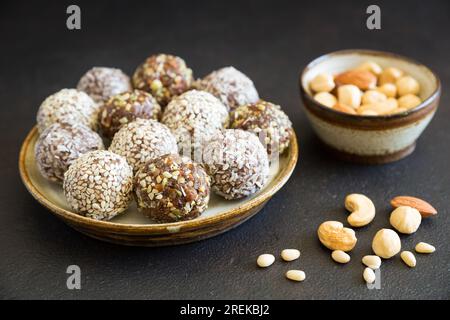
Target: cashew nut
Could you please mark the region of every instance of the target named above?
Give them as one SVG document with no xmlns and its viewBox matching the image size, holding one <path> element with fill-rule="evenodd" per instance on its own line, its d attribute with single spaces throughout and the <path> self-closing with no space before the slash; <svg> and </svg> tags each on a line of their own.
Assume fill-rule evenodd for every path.
<svg viewBox="0 0 450 320">
<path fill-rule="evenodd" d="M 318 236 L 321 243 L 326 247 L 331 250 L 336 250 L 349 251 L 353 249 L 356 244 L 357 240 L 354 230 L 349 228 L 345 228 L 341 222 L 335 221 L 326 221 L 321 224 L 318 229 Z"/>
<path fill-rule="evenodd" d="M 346 209 L 352 212 L 348 217 L 347 221 L 351 226 L 356 227 L 361 227 L 366 225 L 370 223 L 374 219 L 375 215 L 375 207 L 373 203 L 369 198 L 364 195 L 360 194 L 351 194 L 346 197 L 345 201 L 345 205 Z"/>
</svg>

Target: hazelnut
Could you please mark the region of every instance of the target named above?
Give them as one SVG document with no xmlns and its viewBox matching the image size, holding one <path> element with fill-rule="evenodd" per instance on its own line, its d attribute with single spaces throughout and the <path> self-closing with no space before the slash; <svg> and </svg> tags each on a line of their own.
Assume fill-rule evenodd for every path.
<svg viewBox="0 0 450 320">
<path fill-rule="evenodd" d="M 416 95 L 418 94 L 420 90 L 420 86 L 416 79 L 410 76 L 405 76 L 400 78 L 396 81 L 397 91 L 398 89 L 398 94 L 400 97 L 405 95 L 408 94 L 412 94 Z"/>
<path fill-rule="evenodd" d="M 417 96 L 413 94 L 407 94 L 403 96 L 402 96 L 398 99 L 398 103 L 400 108 L 411 109 L 416 107 L 421 104 L 422 100 Z"/>
<path fill-rule="evenodd" d="M 367 90 L 362 96 L 362 104 L 369 104 L 381 102 L 387 100 L 387 96 L 384 94 L 378 91 L 374 90 Z"/>
<path fill-rule="evenodd" d="M 397 88 L 395 84 L 391 83 L 385 83 L 377 88 L 376 90 L 384 94 L 389 98 L 395 98 L 397 94 Z"/>
<path fill-rule="evenodd" d="M 380 74 L 379 79 L 379 85 L 382 85 L 388 83 L 395 83 L 399 78 L 403 76 L 403 71 L 400 70 L 400 69 L 392 67 L 390 67 L 385 69 L 384 69 L 382 73 Z"/>
<path fill-rule="evenodd" d="M 417 231 L 421 223 L 421 216 L 418 210 L 414 208 L 407 206 L 402 206 L 397 208 L 391 213 L 390 220 L 391 225 L 397 230 L 402 233 L 407 234 L 411 234 Z"/>
<path fill-rule="evenodd" d="M 401 251 L 401 243 L 400 239 L 398 235 L 394 230 L 390 229 L 380 229 L 376 234 L 373 239 L 372 244 L 372 248 L 375 254 L 381 258 L 388 259 L 394 256 Z"/>
</svg>

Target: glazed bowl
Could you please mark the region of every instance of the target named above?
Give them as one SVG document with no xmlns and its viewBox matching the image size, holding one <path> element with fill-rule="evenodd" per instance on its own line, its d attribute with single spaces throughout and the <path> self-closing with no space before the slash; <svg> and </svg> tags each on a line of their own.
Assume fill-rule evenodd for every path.
<svg viewBox="0 0 450 320">
<path fill-rule="evenodd" d="M 298 146 L 295 131 L 291 131 L 289 148 L 280 156 L 279 161 L 273 162 L 270 168 L 269 182 L 257 193 L 242 199 L 229 201 L 212 194 L 208 209 L 199 217 L 193 220 L 158 224 L 153 222 L 138 212 L 134 203 L 122 214 L 109 221 L 100 221 L 79 215 L 70 208 L 63 195 L 62 186 L 44 179 L 37 168 L 34 156 L 34 149 L 38 134 L 37 128 L 33 127 L 23 142 L 19 158 L 19 170 L 23 183 L 34 198 L 52 213 L 71 227 L 84 234 L 97 239 L 122 245 L 137 246 L 160 246 L 175 245 L 197 241 L 214 236 L 236 227 L 258 213 L 271 198 L 287 182 L 295 167 L 298 157 Z"/>
<path fill-rule="evenodd" d="M 353 49 L 333 52 L 322 56 L 309 63 L 300 75 L 300 92 L 306 114 L 315 132 L 325 146 L 341 159 L 368 164 L 379 164 L 395 161 L 403 158 L 414 152 L 416 141 L 432 119 L 438 107 L 441 91 L 441 86 L 437 75 L 427 67 L 411 59 L 392 53 L 368 50 Z M 379 116 L 367 116 L 347 114 L 327 107 L 314 100 L 308 83 L 318 74 L 325 72 L 333 74 L 337 74 L 354 68 L 366 61 L 373 61 L 379 64 L 382 68 L 391 67 L 396 67 L 415 78 L 421 86 L 420 96 L 422 103 L 418 106 L 405 112 L 396 114 Z"/>
</svg>

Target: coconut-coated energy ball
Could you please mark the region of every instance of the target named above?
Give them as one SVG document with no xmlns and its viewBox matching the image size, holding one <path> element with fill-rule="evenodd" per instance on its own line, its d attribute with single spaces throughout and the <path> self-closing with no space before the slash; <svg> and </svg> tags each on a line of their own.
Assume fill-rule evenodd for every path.
<svg viewBox="0 0 450 320">
<path fill-rule="evenodd" d="M 112 96 L 128 91 L 132 89 L 130 78 L 124 73 L 120 69 L 104 67 L 93 67 L 82 76 L 78 82 L 77 89 L 86 93 L 96 102 L 100 104 L 102 103 Z"/>
<path fill-rule="evenodd" d="M 137 119 L 135 121 L 123 126 L 115 135 L 110 146 L 109 150 L 126 158 L 128 162 L 133 168 L 134 172 L 138 170 L 140 166 L 153 159 L 161 155 L 173 153 L 177 154 L 178 150 L 176 140 L 169 129 L 164 125 L 156 121 L 149 119 Z"/>
<path fill-rule="evenodd" d="M 237 129 L 227 129 L 215 135 L 206 143 L 203 155 L 203 164 L 212 180 L 212 191 L 228 200 L 241 198 L 253 194 L 262 188 L 268 180 L 269 172 L 269 161 L 267 153 L 264 147 L 256 136 L 252 133 Z"/>
<path fill-rule="evenodd" d="M 104 150 L 90 151 L 78 158 L 69 168 L 64 175 L 63 190 L 67 201 L 73 210 L 75 210 L 78 214 L 98 220 L 109 220 L 121 213 L 127 209 L 132 198 L 133 176 L 132 168 L 128 164 L 125 158 L 112 152 Z"/>
<path fill-rule="evenodd" d="M 251 132 L 257 135 L 267 150 L 269 158 L 273 158 L 283 153 L 289 145 L 290 139 L 290 131 L 292 127 L 292 124 L 287 115 L 281 110 L 280 106 L 260 99 L 258 102 L 238 107 L 230 114 L 230 128 L 236 129 L 240 129 Z"/>
<path fill-rule="evenodd" d="M 97 128 L 97 116 L 99 108 L 97 104 L 85 93 L 74 89 L 63 89 L 46 98 L 39 108 L 37 115 L 37 126 L 40 133 L 42 133 L 47 127 L 56 122 L 71 124 L 81 123 L 89 127 L 94 130 Z"/>
<path fill-rule="evenodd" d="M 259 96 L 252 80 L 235 68 L 230 66 L 231 67 L 225 67 L 211 73 L 202 79 L 195 82 L 195 86 L 197 89 L 206 91 L 212 94 L 221 100 L 227 107 L 230 111 L 241 105 L 258 102 Z"/>
<path fill-rule="evenodd" d="M 188 158 L 173 154 L 168 154 L 154 159 L 142 166 L 135 176 L 134 181 L 134 187 L 138 209 L 146 216 L 158 222 L 172 222 L 188 220 L 198 217 L 201 213 L 207 209 L 210 195 L 210 179 L 201 165 L 196 164 Z"/>
<path fill-rule="evenodd" d="M 104 149 L 104 145 L 100 136 L 88 127 L 82 124 L 76 124 L 70 125 L 62 123 L 54 123 L 44 130 L 35 145 L 35 158 L 37 166 L 41 174 L 47 179 L 53 181 L 63 183 L 64 174 L 72 163 L 83 154 L 93 150 Z"/>
<path fill-rule="evenodd" d="M 137 68 L 132 78 L 134 88 L 150 92 L 157 100 L 160 105 L 164 107 L 172 98 L 181 94 L 191 88 L 193 81 L 193 75 L 192 70 L 188 68 L 184 60 L 179 57 L 167 54 L 157 54 L 149 57 L 140 65 Z"/>
<path fill-rule="evenodd" d="M 162 122 L 170 129 L 177 139 L 180 154 L 191 157 L 202 146 L 204 141 L 208 140 L 211 136 L 228 124 L 228 112 L 225 106 L 215 97 L 207 92 L 195 90 L 191 90 L 175 98 L 168 104 L 163 113 Z"/>
<path fill-rule="evenodd" d="M 159 120 L 161 113 L 161 108 L 154 97 L 148 93 L 140 90 L 134 90 L 132 91 L 123 93 L 113 96 L 101 106 L 99 113 L 99 127 L 101 134 L 107 138 L 112 139 L 115 133 L 125 124 L 132 122 L 138 118 Z"/>
</svg>

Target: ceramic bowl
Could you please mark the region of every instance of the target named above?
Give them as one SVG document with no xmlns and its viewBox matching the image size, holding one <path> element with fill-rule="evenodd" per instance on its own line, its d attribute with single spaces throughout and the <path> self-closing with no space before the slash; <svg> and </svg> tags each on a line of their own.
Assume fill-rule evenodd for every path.
<svg viewBox="0 0 450 320">
<path fill-rule="evenodd" d="M 300 75 L 300 90 L 305 112 L 315 132 L 325 145 L 338 156 L 346 160 L 370 164 L 377 164 L 395 161 L 405 157 L 413 152 L 418 138 L 432 119 L 437 109 L 441 92 L 440 82 L 435 73 L 425 66 L 413 60 L 396 54 L 378 51 L 353 49 L 334 52 L 322 56 L 310 62 Z M 382 116 L 367 116 L 353 115 L 340 112 L 322 105 L 313 99 L 312 93 L 309 88 L 310 81 L 318 74 L 324 72 L 335 74 L 354 68 L 365 61 L 374 61 L 382 67 L 396 67 L 415 78 L 420 83 L 421 89 L 420 96 L 423 102 L 415 108 L 402 113 Z"/>
<path fill-rule="evenodd" d="M 256 214 L 288 180 L 294 169 L 298 158 L 298 147 L 295 133 L 292 129 L 289 148 L 271 168 L 269 181 L 264 188 L 255 194 L 240 200 L 228 201 L 215 195 L 211 196 L 209 207 L 200 217 L 189 221 L 159 224 L 153 223 L 138 212 L 135 205 L 131 206 L 125 213 L 109 221 L 99 221 L 76 214 L 68 205 L 63 194 L 61 185 L 49 181 L 43 178 L 37 169 L 34 156 L 34 147 L 39 134 L 35 126 L 30 132 L 23 143 L 19 158 L 19 169 L 22 180 L 28 190 L 37 201 L 47 208 L 56 216 L 75 229 L 93 238 L 124 245 L 143 246 L 160 246 L 180 244 L 197 241 L 217 235 L 237 226 Z"/>
</svg>

